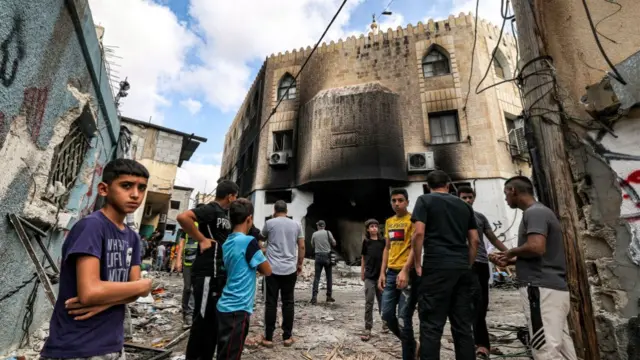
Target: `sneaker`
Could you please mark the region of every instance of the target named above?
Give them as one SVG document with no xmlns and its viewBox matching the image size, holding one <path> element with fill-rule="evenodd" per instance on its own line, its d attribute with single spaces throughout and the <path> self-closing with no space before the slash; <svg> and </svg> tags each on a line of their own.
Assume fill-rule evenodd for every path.
<svg viewBox="0 0 640 360">
<path fill-rule="evenodd" d="M 311 299 L 310 302 L 311 305 L 315 305 L 317 304 L 317 300 L 315 297 Z"/>
<path fill-rule="evenodd" d="M 327 296 L 326 301 L 328 303 L 332 303 L 336 302 L 336 300 L 330 296 Z"/>
<path fill-rule="evenodd" d="M 382 328 L 382 332 L 384 333 L 388 333 L 389 331 L 389 329 L 386 323 L 387 322 L 383 322 Z"/>
</svg>

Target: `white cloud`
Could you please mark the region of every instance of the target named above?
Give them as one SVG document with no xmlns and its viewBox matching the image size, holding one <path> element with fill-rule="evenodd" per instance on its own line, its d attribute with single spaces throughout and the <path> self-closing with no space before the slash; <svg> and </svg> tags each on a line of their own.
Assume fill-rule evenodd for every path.
<svg viewBox="0 0 640 360">
<path fill-rule="evenodd" d="M 181 168 L 178 168 L 175 185 L 191 187 L 200 192 L 207 193 L 211 192 L 215 187 L 220 176 L 220 165 L 206 164 L 191 162 L 184 162 Z"/>
<path fill-rule="evenodd" d="M 193 115 L 197 114 L 200 111 L 202 107 L 202 103 L 196 100 L 190 98 L 180 102 L 180 105 L 184 107 Z"/>
<path fill-rule="evenodd" d="M 500 27 L 503 21 L 501 14 L 501 6 L 502 0 L 480 0 L 479 12 L 479 18 L 488 20 L 494 25 Z M 467 14 L 471 12 L 475 14 L 476 2 L 478 0 L 452 0 L 453 8 L 452 13 L 456 16 L 461 12 Z M 511 32 L 510 21 L 508 21 L 505 27 L 505 31 Z M 511 9 L 509 14 L 512 14 Z"/>
<path fill-rule="evenodd" d="M 105 26 L 104 45 L 114 47 L 115 55 L 122 58 L 112 58 L 111 61 L 121 66 L 112 68 L 122 80 L 127 77 L 131 87 L 128 97 L 122 99 L 122 110 L 125 115 L 144 120 L 152 116 L 152 121 L 157 123 L 163 121 L 162 107 L 171 106 L 171 102 L 161 94 L 163 83 L 171 81 L 183 70 L 187 51 L 195 45 L 198 38 L 183 25 L 169 8 L 149 0 L 89 0 L 95 24 Z"/>
<path fill-rule="evenodd" d="M 243 100 L 247 89 L 251 81 L 250 77 L 251 73 L 248 62 L 263 59 L 270 54 L 302 47 L 313 46 L 340 5 L 341 0 L 239 0 L 232 2 L 201 0 L 191 0 L 189 13 L 197 21 L 198 29 L 206 44 L 199 51 L 199 55 L 205 66 L 190 69 L 181 79 L 177 85 L 181 90 L 196 89 L 203 91 L 208 102 L 224 111 L 235 110 Z M 349 1 L 327 34 L 325 41 L 336 40 L 344 36 L 351 12 L 363 0 Z"/>
</svg>

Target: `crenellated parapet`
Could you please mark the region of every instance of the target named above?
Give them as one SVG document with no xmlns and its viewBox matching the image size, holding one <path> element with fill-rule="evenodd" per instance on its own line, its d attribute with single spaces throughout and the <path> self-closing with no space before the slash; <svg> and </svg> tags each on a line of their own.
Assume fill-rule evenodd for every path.
<svg viewBox="0 0 640 360">
<path fill-rule="evenodd" d="M 336 41 L 323 42 L 315 52 L 322 54 L 355 47 L 360 47 L 366 45 L 371 41 L 402 39 L 406 37 L 433 36 L 453 31 L 457 28 L 469 28 L 473 29 L 475 22 L 475 18 L 471 12 L 467 14 L 461 13 L 457 16 L 451 15 L 446 19 L 442 20 L 436 20 L 430 19 L 425 23 L 419 22 L 414 26 L 410 23 L 405 28 L 398 26 L 395 30 L 390 28 L 385 31 L 382 28 L 376 36 L 371 32 L 357 36 L 350 36 L 345 39 L 340 39 Z M 308 57 L 312 50 L 311 45 L 305 48 L 301 48 L 270 55 L 267 60 L 271 63 L 275 63 L 295 61 Z M 494 25 L 488 21 L 481 18 L 478 21 L 478 36 L 488 36 L 495 40 L 499 37 L 500 27 Z M 510 30 L 510 24 L 508 20 L 502 38 L 507 47 L 515 46 L 516 40 L 512 34 L 506 30 Z"/>
</svg>

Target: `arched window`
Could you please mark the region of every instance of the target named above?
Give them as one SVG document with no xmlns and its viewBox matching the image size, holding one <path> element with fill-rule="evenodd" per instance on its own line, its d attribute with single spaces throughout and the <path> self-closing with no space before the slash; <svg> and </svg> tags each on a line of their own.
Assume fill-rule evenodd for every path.
<svg viewBox="0 0 640 360">
<path fill-rule="evenodd" d="M 282 99 L 285 100 L 290 100 L 295 99 L 297 94 L 296 91 L 296 83 L 294 78 L 288 73 L 282 77 L 279 83 L 278 88 L 278 100 Z M 287 91 L 288 88 L 288 93 Z"/>
<path fill-rule="evenodd" d="M 429 51 L 422 61 L 423 74 L 425 78 L 430 77 L 448 74 L 450 73 L 449 58 L 439 50 L 434 48 Z"/>
<path fill-rule="evenodd" d="M 504 72 L 505 72 L 504 68 L 500 62 L 496 57 L 493 61 L 494 70 L 497 77 L 501 79 L 505 79 L 505 77 Z"/>
</svg>

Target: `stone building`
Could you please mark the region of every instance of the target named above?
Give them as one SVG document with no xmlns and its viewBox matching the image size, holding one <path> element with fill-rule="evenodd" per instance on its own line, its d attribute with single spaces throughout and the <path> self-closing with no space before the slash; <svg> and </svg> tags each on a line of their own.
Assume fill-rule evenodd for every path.
<svg viewBox="0 0 640 360">
<path fill-rule="evenodd" d="M 312 48 L 301 49 L 272 55 L 266 59 L 226 135 L 221 175 L 240 184 L 242 195 L 250 197 L 254 203 L 256 224 L 261 225 L 272 212 L 273 203 L 281 198 L 289 204 L 289 215 L 302 223 L 308 239 L 317 220 L 323 219 L 336 235 L 342 255 L 353 261 L 359 254 L 364 219 L 374 217 L 382 221 L 393 213 L 388 200 L 390 188 L 406 187 L 411 202 L 428 190 L 425 177 L 433 168 L 447 171 L 456 186 L 470 185 L 477 190 L 476 208 L 488 217 L 504 242 L 514 242 L 516 237 L 518 214 L 506 205 L 502 191 L 504 181 L 509 177 L 530 172 L 523 127 L 517 116 L 521 113 L 521 103 L 515 84 L 508 82 L 476 93 L 476 85 L 483 79 L 480 89 L 512 77 L 516 64 L 517 52 L 514 38 L 506 33 L 499 39 L 499 29 L 483 20 L 479 21 L 476 48 L 472 58 L 474 39 L 474 16 L 461 14 L 447 19 L 378 32 L 375 27 L 371 33 L 321 45 L 298 78 L 294 80 Z M 491 51 L 499 41 L 493 63 Z"/>
<path fill-rule="evenodd" d="M 171 221 L 167 215 L 188 206 L 189 201 L 184 199 L 185 188 L 178 187 L 176 192 L 175 182 L 178 168 L 184 161 L 188 161 L 202 142 L 207 142 L 206 138 L 184 133 L 179 131 L 154 124 L 125 117 L 121 117 L 123 124 L 131 133 L 131 142 L 130 147 L 131 157 L 146 166 L 150 173 L 148 188 L 144 202 L 134 214 L 135 225 L 143 236 L 149 235 L 157 229 L 161 231 L 170 230 L 170 235 L 175 236 L 176 228 L 175 215 Z"/>
<path fill-rule="evenodd" d="M 120 131 L 120 124 L 89 7 L 84 0 L 52 0 L 33 2 L 7 0 L 0 2 L 0 107 L 0 159 L 2 166 L 0 177 L 0 258 L 1 267 L 0 286 L 0 355 L 6 354 L 19 344 L 26 330 L 35 329 L 50 317 L 52 306 L 34 277 L 35 267 L 7 215 L 16 214 L 45 233 L 44 243 L 58 267 L 64 235 L 76 221 L 96 208 L 97 186 L 101 178 L 103 166 L 113 158 Z M 38 259 L 44 261 L 45 257 L 33 238 L 35 231 L 27 229 Z"/>
<path fill-rule="evenodd" d="M 165 229 L 165 240 L 175 241 L 180 226 L 177 221 L 177 216 L 181 213 L 191 208 L 190 204 L 192 199 L 191 196 L 194 191 L 194 188 L 185 187 L 174 185 L 171 196 L 169 210 L 167 216 L 167 221 Z"/>
</svg>

